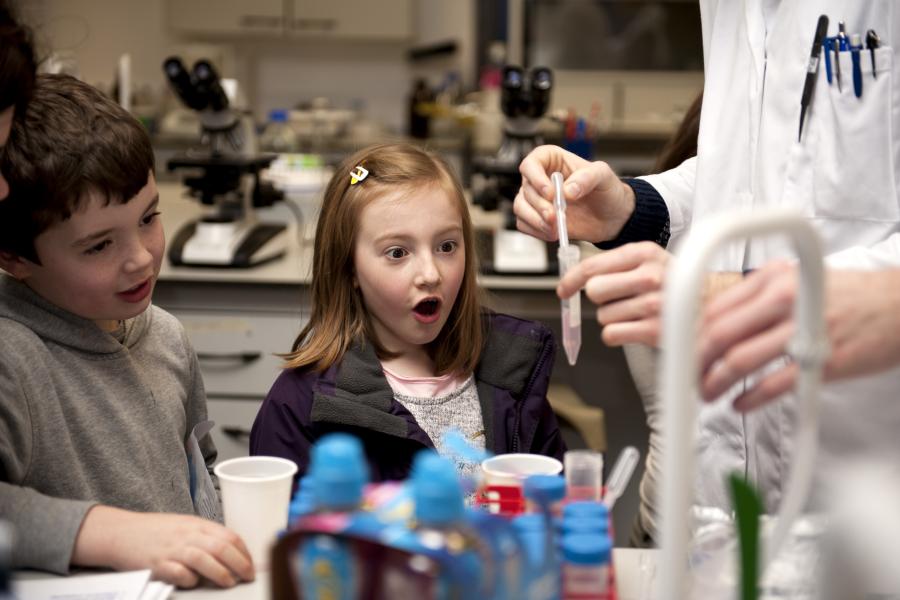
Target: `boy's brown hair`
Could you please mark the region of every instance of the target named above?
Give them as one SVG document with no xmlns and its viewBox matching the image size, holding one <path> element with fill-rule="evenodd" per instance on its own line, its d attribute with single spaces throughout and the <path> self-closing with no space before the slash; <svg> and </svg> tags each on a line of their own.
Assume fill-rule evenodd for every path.
<svg viewBox="0 0 900 600">
<path fill-rule="evenodd" d="M 126 203 L 147 184 L 149 175 L 154 169 L 153 151 L 147 131 L 133 116 L 95 88 L 67 75 L 39 75 L 33 93 L 23 114 L 15 119 L 0 165 L 0 170 L 8 181 L 11 193 L 0 205 L 0 250 L 40 264 L 34 248 L 34 239 L 52 225 L 69 218 L 93 193 L 108 203 Z"/>
<path fill-rule="evenodd" d="M 458 208 L 462 224 L 466 264 L 458 296 L 447 320 L 437 338 L 428 346 L 438 374 L 473 371 L 479 360 L 485 338 L 480 292 L 476 281 L 477 261 L 472 223 L 462 187 L 448 165 L 438 156 L 408 144 L 381 144 L 360 150 L 343 161 L 327 186 L 317 226 L 312 279 L 312 313 L 310 319 L 297 338 L 290 354 L 285 355 L 285 369 L 313 365 L 316 370 L 325 370 L 340 360 L 354 342 L 371 343 L 380 359 L 393 356 L 379 343 L 359 290 L 354 284 L 354 248 L 359 228 L 359 217 L 364 207 L 384 193 L 400 190 L 408 191 L 407 201 L 415 202 L 415 189 L 438 185 Z M 368 171 L 368 177 L 351 187 L 351 173 L 360 165 Z"/>
</svg>

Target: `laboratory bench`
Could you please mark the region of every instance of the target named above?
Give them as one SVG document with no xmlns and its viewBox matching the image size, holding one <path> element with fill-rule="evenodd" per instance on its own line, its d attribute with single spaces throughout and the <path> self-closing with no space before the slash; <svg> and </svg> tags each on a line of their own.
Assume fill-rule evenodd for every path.
<svg viewBox="0 0 900 600">
<path fill-rule="evenodd" d="M 249 453 L 249 431 L 264 396 L 281 369 L 278 354 L 288 352 L 310 313 L 310 284 L 313 253 L 314 214 L 304 207 L 307 222 L 297 226 L 290 211 L 278 206 L 258 211 L 259 219 L 288 221 L 290 242 L 285 257 L 250 269 L 173 267 L 165 257 L 154 294 L 154 302 L 180 319 L 197 352 L 207 393 L 209 416 L 218 425 L 212 432 L 221 460 Z M 585 436 L 562 420 L 561 429 L 569 447 L 603 444 L 609 463 L 627 444 L 646 449 L 647 433 L 643 409 L 620 349 L 609 348 L 602 343 L 591 305 L 584 299 L 582 348 L 577 365 L 569 366 L 561 349 L 557 354 L 551 385 L 557 396 L 575 397 L 588 406 L 602 409 L 606 425 L 602 436 Z M 490 306 L 508 314 L 543 321 L 560 340 L 560 305 L 555 293 L 557 276 L 525 276 L 483 275 L 478 277 Z M 204 208 L 199 202 L 186 197 L 184 187 L 178 182 L 159 182 L 161 219 L 168 239 L 172 239 L 182 225 L 202 215 Z M 638 504 L 637 484 L 640 468 L 624 496 L 620 500 L 614 517 L 618 545 L 625 544 Z M 492 227 L 499 223 L 500 215 L 473 209 L 473 220 L 477 226 Z M 585 417 L 596 423 L 596 412 Z"/>
<path fill-rule="evenodd" d="M 656 564 L 659 554 L 657 550 L 622 548 L 613 548 L 613 564 L 615 569 L 617 600 L 649 600 L 650 596 L 649 591 L 650 587 L 656 579 Z M 177 600 L 269 600 L 271 585 L 269 573 L 259 573 L 255 581 L 239 585 L 229 589 L 221 589 L 206 587 L 189 590 L 177 590 L 169 597 Z M 15 572 L 13 580 L 21 580 L 59 579 L 59 576 L 37 571 L 24 570 Z M 68 577 L 73 583 L 71 591 L 77 597 L 77 587 L 74 583 L 80 575 L 77 573 Z M 85 571 L 83 575 L 94 575 L 97 571 Z"/>
</svg>

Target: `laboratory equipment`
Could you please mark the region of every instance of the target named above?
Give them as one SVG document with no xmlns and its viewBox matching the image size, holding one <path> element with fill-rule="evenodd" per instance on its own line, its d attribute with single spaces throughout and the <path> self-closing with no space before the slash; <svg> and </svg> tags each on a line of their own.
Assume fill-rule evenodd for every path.
<svg viewBox="0 0 900 600">
<path fill-rule="evenodd" d="M 686 557 L 688 545 L 688 528 L 684 526 L 689 510 L 694 473 L 693 434 L 696 428 L 698 363 L 696 352 L 696 331 L 699 301 L 705 275 L 704 268 L 715 251 L 726 243 L 757 235 L 781 233 L 789 236 L 799 257 L 800 287 L 795 304 L 798 327 L 790 347 L 791 353 L 799 368 L 797 388 L 798 418 L 795 434 L 792 465 L 774 531 L 763 543 L 762 571 L 777 555 L 804 503 L 811 483 L 818 425 L 818 393 L 827 346 L 823 318 L 823 280 L 822 245 L 812 225 L 799 213 L 786 209 L 772 209 L 758 212 L 723 215 L 700 223 L 687 239 L 677 260 L 670 263 L 663 309 L 663 334 L 660 347 L 664 348 L 661 383 L 664 418 L 663 425 L 664 439 L 661 520 L 659 598 L 686 598 Z"/>
<path fill-rule="evenodd" d="M 570 501 L 583 500 L 590 500 L 599 501 L 602 495 L 603 475 L 603 453 L 591 450 L 570 450 L 565 452 L 563 461 L 567 490 L 567 496 Z"/>
<path fill-rule="evenodd" d="M 528 153 L 543 143 L 540 133 L 540 122 L 549 107 L 553 81 L 552 73 L 548 68 L 537 67 L 527 71 L 517 66 L 504 66 L 501 84 L 500 103 L 505 120 L 502 142 L 496 155 L 473 159 L 473 203 L 487 211 L 500 210 L 503 214 L 503 225 L 484 244 L 490 246 L 491 261 L 482 267 L 485 271 L 501 274 L 543 274 L 554 269 L 554 256 L 548 250 L 547 244 L 516 230 L 512 203 L 522 183 L 519 165 Z"/>
<path fill-rule="evenodd" d="M 563 600 L 604 600 L 608 599 L 609 567 L 611 555 L 611 542 L 608 536 L 594 532 L 566 534 L 562 539 L 561 548 L 563 560 L 562 565 L 562 576 Z"/>
<path fill-rule="evenodd" d="M 563 175 L 559 172 L 554 172 L 551 176 L 551 180 L 554 186 L 557 223 L 559 243 L 558 253 L 559 273 L 561 280 L 569 270 L 580 262 L 580 248 L 576 245 L 569 243 L 566 219 L 566 203 L 563 192 Z M 567 359 L 570 365 L 575 365 L 581 345 L 581 312 L 580 289 L 570 297 L 561 299 L 561 321 L 563 344 Z"/>
<path fill-rule="evenodd" d="M 629 446 L 624 449 L 615 462 L 611 471 L 603 501 L 607 508 L 611 510 L 614 506 L 616 501 L 624 492 L 637 466 L 640 455 L 639 451 L 633 446 Z"/>
<path fill-rule="evenodd" d="M 260 180 L 261 172 L 277 157 L 273 154 L 257 154 L 253 123 L 246 111 L 238 108 L 237 82 L 221 79 L 212 64 L 204 60 L 197 61 L 190 73 L 178 57 L 170 57 L 164 63 L 163 68 L 171 87 L 186 106 L 198 112 L 201 126 L 201 147 L 173 158 L 166 164 L 169 170 L 188 169 L 191 173 L 183 179 L 190 195 L 206 206 L 213 207 L 207 215 L 182 227 L 170 242 L 169 259 L 173 265 L 211 267 L 252 267 L 281 257 L 287 251 L 286 224 L 258 222 L 254 209 L 270 206 L 284 196 L 270 184 Z"/>
</svg>

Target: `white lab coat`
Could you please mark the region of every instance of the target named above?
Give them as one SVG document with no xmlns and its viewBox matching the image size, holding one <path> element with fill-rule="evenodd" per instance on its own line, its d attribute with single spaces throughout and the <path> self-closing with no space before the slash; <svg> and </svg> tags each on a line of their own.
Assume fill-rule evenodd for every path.
<svg viewBox="0 0 900 600">
<path fill-rule="evenodd" d="M 698 156 L 663 174 L 646 177 L 668 203 L 673 238 L 670 247 L 675 249 L 694 221 L 719 213 L 775 205 L 795 205 L 810 218 L 823 238 L 830 264 L 867 269 L 900 265 L 900 55 L 900 3 L 889 0 L 831 0 L 820 2 L 793 0 L 701 0 L 705 70 L 704 102 L 698 140 Z M 742 418 L 730 409 L 730 398 L 700 411 L 697 501 L 701 504 L 730 507 L 723 477 L 732 470 L 746 472 L 761 488 L 767 509 L 777 508 L 788 465 L 793 412 L 790 399 Z M 874 450 L 900 452 L 900 369 L 883 374 L 827 386 L 822 395 L 823 409 L 820 470 L 826 473 L 836 456 L 855 456 Z M 845 21 L 848 34 L 875 29 L 883 44 L 876 52 L 877 78 L 873 78 L 870 54 L 864 47 L 860 54 L 864 93 L 860 99 L 853 94 L 851 53 L 841 54 L 842 92 L 827 83 L 824 62 L 820 62 L 814 96 L 805 120 L 802 141 L 798 142 L 800 103 L 813 38 L 820 13 L 829 16 L 828 36 L 837 33 L 838 21 Z M 793 256 L 784 240 L 771 238 L 736 244 L 719 254 L 712 266 L 714 270 L 735 271 L 759 266 L 772 259 Z"/>
</svg>

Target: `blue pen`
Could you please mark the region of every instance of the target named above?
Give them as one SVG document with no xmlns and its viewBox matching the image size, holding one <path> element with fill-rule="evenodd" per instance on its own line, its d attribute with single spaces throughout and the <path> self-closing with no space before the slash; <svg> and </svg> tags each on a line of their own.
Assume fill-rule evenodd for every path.
<svg viewBox="0 0 900 600">
<path fill-rule="evenodd" d="M 830 85 L 832 84 L 832 76 L 831 53 L 830 49 L 833 45 L 833 37 L 826 37 L 823 42 L 824 46 L 824 55 L 825 67 L 827 83 Z"/>
<path fill-rule="evenodd" d="M 858 99 L 862 96 L 862 89 L 863 85 L 860 61 L 860 51 L 862 48 L 861 36 L 858 34 L 852 34 L 850 48 L 852 63 L 852 74 L 854 93 Z"/>
<path fill-rule="evenodd" d="M 835 78 L 839 92 L 842 92 L 842 81 L 840 63 L 840 40 L 838 36 L 831 38 L 835 61 L 834 65 L 835 71 Z"/>
</svg>

